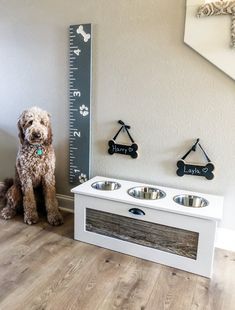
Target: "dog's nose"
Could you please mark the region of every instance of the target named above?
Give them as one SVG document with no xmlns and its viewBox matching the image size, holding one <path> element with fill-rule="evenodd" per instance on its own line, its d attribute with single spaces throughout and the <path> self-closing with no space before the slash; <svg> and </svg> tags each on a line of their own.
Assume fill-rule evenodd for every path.
<svg viewBox="0 0 235 310">
<path fill-rule="evenodd" d="M 40 138 L 41 136 L 42 135 L 38 132 L 34 132 L 33 135 L 34 138 Z"/>
</svg>

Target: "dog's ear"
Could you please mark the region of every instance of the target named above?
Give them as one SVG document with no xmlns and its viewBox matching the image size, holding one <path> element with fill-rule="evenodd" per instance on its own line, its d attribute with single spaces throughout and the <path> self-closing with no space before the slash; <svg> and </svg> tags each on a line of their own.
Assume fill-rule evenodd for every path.
<svg viewBox="0 0 235 310">
<path fill-rule="evenodd" d="M 48 126 L 48 133 L 47 138 L 45 142 L 46 145 L 48 145 L 52 144 L 52 129 L 50 123 Z"/>
<path fill-rule="evenodd" d="M 17 124 L 18 128 L 19 131 L 18 136 L 20 140 L 21 144 L 23 144 L 25 136 L 24 137 L 23 129 L 22 128 L 20 119 L 19 119 Z"/>
<path fill-rule="evenodd" d="M 46 141 L 45 142 L 46 145 L 48 145 L 52 144 L 52 138 L 53 134 L 52 136 L 51 120 L 51 116 L 47 111 L 48 123 L 49 121 L 48 128 L 48 136 Z"/>
</svg>

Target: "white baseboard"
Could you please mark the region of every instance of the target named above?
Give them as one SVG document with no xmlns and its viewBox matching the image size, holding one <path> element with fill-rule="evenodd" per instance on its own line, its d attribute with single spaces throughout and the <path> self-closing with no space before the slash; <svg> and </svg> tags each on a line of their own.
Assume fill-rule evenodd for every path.
<svg viewBox="0 0 235 310">
<path fill-rule="evenodd" d="M 73 197 L 65 195 L 57 194 L 56 197 L 57 197 L 60 208 L 60 209 L 68 211 L 73 213 L 74 211 L 74 201 Z M 0 187 L 3 186 L 4 183 L 2 182 L 0 182 Z M 0 207 L 1 205 L 1 200 L 0 202 Z"/>
<path fill-rule="evenodd" d="M 70 196 L 58 194 L 56 196 L 58 200 L 59 206 L 61 210 L 65 210 L 72 213 L 74 212 L 74 198 Z"/>
<path fill-rule="evenodd" d="M 231 251 L 235 251 L 235 230 L 227 229 L 218 227 L 215 245 L 218 248 L 227 250 Z"/>
</svg>

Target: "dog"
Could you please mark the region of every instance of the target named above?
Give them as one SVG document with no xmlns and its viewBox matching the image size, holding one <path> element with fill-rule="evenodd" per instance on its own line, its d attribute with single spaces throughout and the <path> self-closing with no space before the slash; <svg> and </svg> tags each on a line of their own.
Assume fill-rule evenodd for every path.
<svg viewBox="0 0 235 310">
<path fill-rule="evenodd" d="M 55 155 L 52 143 L 52 134 L 50 116 L 47 112 L 37 107 L 32 107 L 22 113 L 18 120 L 19 138 L 20 144 L 16 160 L 15 179 L 7 179 L 0 188 L 0 199 L 2 199 L 4 206 L 1 212 L 2 217 L 7 220 L 13 218 L 16 214 L 18 209 L 23 205 L 24 222 L 30 225 L 37 223 L 39 219 L 37 207 L 37 198 L 34 196 L 36 191 L 43 193 L 43 199 L 44 200 L 48 223 L 55 226 L 63 224 L 63 218 L 59 211 L 58 204 L 56 197 L 54 169 L 55 171 Z"/>
</svg>

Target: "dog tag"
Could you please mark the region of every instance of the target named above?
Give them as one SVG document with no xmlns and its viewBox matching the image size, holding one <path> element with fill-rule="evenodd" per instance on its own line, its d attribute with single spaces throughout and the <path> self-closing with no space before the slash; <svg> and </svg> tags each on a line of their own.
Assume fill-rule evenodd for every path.
<svg viewBox="0 0 235 310">
<path fill-rule="evenodd" d="M 43 152 L 42 148 L 38 148 L 37 151 L 37 155 L 41 156 L 43 153 Z"/>
</svg>

